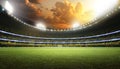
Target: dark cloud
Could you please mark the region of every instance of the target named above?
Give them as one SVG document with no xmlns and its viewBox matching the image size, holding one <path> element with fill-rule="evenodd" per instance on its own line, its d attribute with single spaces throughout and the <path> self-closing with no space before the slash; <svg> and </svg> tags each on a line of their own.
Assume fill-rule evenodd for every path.
<svg viewBox="0 0 120 69">
<path fill-rule="evenodd" d="M 32 3 L 34 3 L 39 4 L 44 1 L 47 1 L 45 0 L 28 0 Z"/>
</svg>

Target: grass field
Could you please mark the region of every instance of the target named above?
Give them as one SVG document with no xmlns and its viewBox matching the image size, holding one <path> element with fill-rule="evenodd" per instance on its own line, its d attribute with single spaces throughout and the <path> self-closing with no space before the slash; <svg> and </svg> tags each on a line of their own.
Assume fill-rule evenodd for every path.
<svg viewBox="0 0 120 69">
<path fill-rule="evenodd" d="M 118 47 L 109 47 L 111 48 L 105 47 L 62 47 L 29 47 L 16 47 L 18 48 L 12 47 L 3 47 L 5 48 L 0 48 L 0 69 L 120 69 L 120 48 Z"/>
</svg>

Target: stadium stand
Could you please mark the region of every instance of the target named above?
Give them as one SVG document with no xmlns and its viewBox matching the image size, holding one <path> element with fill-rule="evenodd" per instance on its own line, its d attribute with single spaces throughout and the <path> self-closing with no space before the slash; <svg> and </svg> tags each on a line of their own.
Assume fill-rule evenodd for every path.
<svg viewBox="0 0 120 69">
<path fill-rule="evenodd" d="M 99 23 L 87 28 L 75 31 L 57 31 L 53 32 L 49 31 L 42 31 L 31 26 L 23 22 L 17 18 L 13 16 L 8 14 L 6 10 L 3 10 L 2 6 L 0 6 L 0 24 L 0 44 L 3 45 L 18 45 L 27 46 L 25 45 L 30 46 L 28 45 L 34 46 L 32 45 L 39 46 L 44 46 L 49 45 L 47 46 L 52 46 L 52 44 L 56 44 L 56 46 L 67 46 L 64 44 L 69 44 L 69 46 L 85 46 L 96 45 L 94 46 L 103 45 L 119 45 L 120 43 L 120 23 L 119 25 L 120 20 L 115 18 L 120 18 L 120 12 L 119 12 L 112 17 L 111 17 L 108 19 L 104 20 L 104 22 L 102 21 Z M 103 28 L 105 29 L 100 29 Z"/>
</svg>

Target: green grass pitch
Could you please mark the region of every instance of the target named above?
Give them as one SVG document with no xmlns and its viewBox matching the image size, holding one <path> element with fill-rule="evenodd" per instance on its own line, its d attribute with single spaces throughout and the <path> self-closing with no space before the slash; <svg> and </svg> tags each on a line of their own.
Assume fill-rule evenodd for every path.
<svg viewBox="0 0 120 69">
<path fill-rule="evenodd" d="M 0 69 L 120 69 L 120 48 L 118 47 L 26 47 L 28 48 L 24 47 L 3 47 L 5 48 L 0 48 Z"/>
</svg>

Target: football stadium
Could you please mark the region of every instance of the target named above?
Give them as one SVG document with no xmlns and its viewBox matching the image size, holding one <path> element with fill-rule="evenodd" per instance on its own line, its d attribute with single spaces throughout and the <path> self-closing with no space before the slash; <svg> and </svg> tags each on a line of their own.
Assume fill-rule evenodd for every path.
<svg viewBox="0 0 120 69">
<path fill-rule="evenodd" d="M 120 69 L 120 0 L 67 0 L 0 0 L 0 69 Z"/>
</svg>

